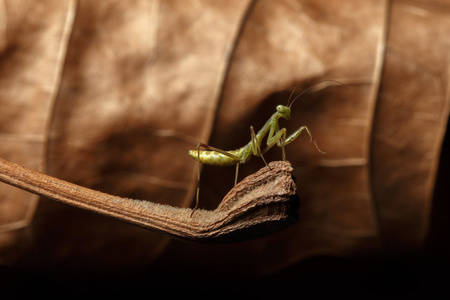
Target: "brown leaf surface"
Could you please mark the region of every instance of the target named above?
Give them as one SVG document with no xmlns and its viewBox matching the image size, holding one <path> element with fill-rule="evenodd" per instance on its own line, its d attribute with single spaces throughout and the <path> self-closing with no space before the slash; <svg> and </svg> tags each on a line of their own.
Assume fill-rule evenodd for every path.
<svg viewBox="0 0 450 300">
<path fill-rule="evenodd" d="M 200 141 L 227 150 L 243 146 L 250 138 L 250 124 L 259 129 L 274 111 L 276 104 L 285 104 L 294 86 L 300 91 L 326 79 L 338 80 L 346 85 L 322 83 L 294 103 L 291 121 L 279 121 L 290 132 L 306 124 L 326 155 L 317 152 L 305 134 L 285 149 L 294 168 L 301 202 L 299 222 L 282 232 L 249 242 L 223 246 L 207 246 L 181 242 L 114 220 L 42 199 L 2 184 L 0 190 L 1 255 L 4 263 L 51 268 L 107 271 L 143 268 L 155 273 L 176 268 L 203 274 L 226 276 L 239 267 L 241 276 L 268 273 L 290 266 L 308 257 L 323 255 L 341 256 L 378 255 L 419 249 L 427 235 L 435 177 L 449 112 L 449 54 L 450 6 L 444 1 L 269 1 L 91 1 L 67 2 L 58 0 L 34 2 L 4 1 L 1 8 L 0 123 L 1 157 L 75 183 L 116 195 L 181 206 L 192 206 L 196 183 L 196 163 L 186 155 Z M 201 204 L 208 208 L 215 208 L 233 184 L 234 169 L 204 166 L 201 183 Z M 264 165 L 254 157 L 249 164 L 241 167 L 240 179 Z M 279 149 L 272 149 L 265 159 L 278 160 L 281 156 Z"/>
</svg>

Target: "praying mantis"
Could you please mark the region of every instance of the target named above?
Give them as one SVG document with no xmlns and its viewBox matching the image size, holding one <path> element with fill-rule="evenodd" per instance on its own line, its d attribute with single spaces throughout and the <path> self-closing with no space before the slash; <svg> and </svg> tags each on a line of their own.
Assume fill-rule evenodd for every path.
<svg viewBox="0 0 450 300">
<path fill-rule="evenodd" d="M 278 119 L 283 118 L 289 120 L 290 118 L 292 104 L 309 89 L 302 92 L 289 103 L 291 98 L 295 91 L 295 88 L 288 99 L 287 106 L 281 105 L 276 105 L 276 110 L 259 131 L 255 133 L 253 126 L 250 126 L 251 140 L 244 146 L 238 149 L 226 151 L 208 145 L 203 143 L 199 143 L 196 150 L 189 150 L 188 154 L 194 159 L 198 161 L 196 204 L 192 213 L 198 208 L 199 198 L 200 163 L 218 166 L 231 166 L 236 165 L 235 184 L 237 184 L 239 164 L 245 164 L 250 160 L 252 155 L 262 158 L 267 167 L 267 163 L 263 155 L 275 145 L 282 148 L 282 159 L 286 161 L 286 156 L 284 147 L 292 142 L 305 130 L 310 137 L 310 142 L 313 142 L 316 148 L 320 153 L 325 154 L 318 146 L 313 137 L 311 132 L 307 126 L 302 126 L 288 136 L 286 128 L 279 128 Z M 266 148 L 261 152 L 261 146 L 266 135 L 267 137 Z M 208 150 L 200 150 L 200 147 L 202 147 Z"/>
</svg>

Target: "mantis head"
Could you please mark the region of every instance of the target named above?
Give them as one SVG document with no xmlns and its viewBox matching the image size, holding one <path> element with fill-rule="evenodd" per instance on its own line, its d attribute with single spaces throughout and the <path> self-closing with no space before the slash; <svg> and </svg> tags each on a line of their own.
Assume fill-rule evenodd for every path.
<svg viewBox="0 0 450 300">
<path fill-rule="evenodd" d="M 282 117 L 289 120 L 290 119 L 290 115 L 291 111 L 290 107 L 289 107 L 282 105 L 278 105 L 276 108 L 277 111 L 280 116 L 281 117 Z"/>
</svg>

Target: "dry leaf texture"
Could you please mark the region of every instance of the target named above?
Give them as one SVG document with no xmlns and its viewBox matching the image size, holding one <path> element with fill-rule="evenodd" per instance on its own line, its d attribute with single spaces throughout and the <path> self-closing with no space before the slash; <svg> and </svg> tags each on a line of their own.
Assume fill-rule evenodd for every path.
<svg viewBox="0 0 450 300">
<path fill-rule="evenodd" d="M 297 87 L 296 93 L 327 79 L 340 81 L 346 85 L 325 82 L 306 93 L 293 106 L 291 120 L 281 120 L 279 124 L 290 132 L 306 124 L 326 155 L 317 152 L 304 133 L 286 148 L 286 153 L 294 168 L 301 202 L 300 221 L 290 228 L 270 236 L 242 244 L 209 247 L 181 242 L 108 218 L 43 199 L 3 184 L 0 188 L 1 259 L 4 264 L 29 266 L 33 268 L 95 270 L 99 271 L 147 269 L 161 273 L 170 265 L 207 274 L 227 274 L 240 267 L 243 275 L 266 273 L 281 269 L 312 256 L 380 255 L 415 250 L 422 245 L 428 231 L 434 184 L 449 113 L 450 5 L 445 1 L 309 1 L 305 0 L 211 1 L 158 0 L 148 1 L 46 1 L 6 0 L 0 3 L 0 157 L 75 183 L 115 195 L 185 207 L 193 205 L 196 182 L 196 163 L 186 155 L 200 141 L 227 150 L 239 148 L 250 140 L 250 124 L 258 130 L 275 110 L 276 105 L 285 104 L 292 90 Z M 214 209 L 233 184 L 234 169 L 204 166 L 201 183 L 201 206 Z M 249 164 L 241 167 L 241 178 L 259 169 L 264 163 L 254 157 Z M 275 147 L 266 156 L 267 160 L 280 160 L 281 152 Z"/>
</svg>

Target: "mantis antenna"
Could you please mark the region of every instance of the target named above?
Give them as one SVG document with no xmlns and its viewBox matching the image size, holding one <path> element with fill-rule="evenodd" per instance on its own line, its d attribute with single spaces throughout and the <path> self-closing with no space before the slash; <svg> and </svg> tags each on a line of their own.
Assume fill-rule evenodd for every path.
<svg viewBox="0 0 450 300">
<path fill-rule="evenodd" d="M 291 93 L 288 100 L 287 106 L 290 108 L 295 101 L 307 92 L 318 85 L 323 83 L 326 82 L 332 82 L 337 83 L 342 85 L 346 85 L 343 83 L 335 80 L 329 79 L 327 79 L 313 85 L 307 88 L 298 95 L 290 102 L 290 100 L 295 91 L 298 86 L 295 87 Z"/>
</svg>

